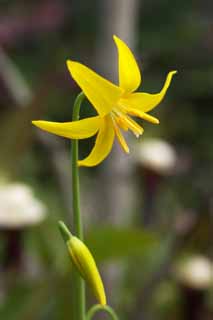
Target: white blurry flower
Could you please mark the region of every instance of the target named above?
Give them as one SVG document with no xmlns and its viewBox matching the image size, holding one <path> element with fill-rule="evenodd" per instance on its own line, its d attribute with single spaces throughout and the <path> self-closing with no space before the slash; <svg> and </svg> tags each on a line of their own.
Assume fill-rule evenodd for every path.
<svg viewBox="0 0 213 320">
<path fill-rule="evenodd" d="M 200 255 L 197 255 L 186 258 L 179 262 L 175 269 L 176 276 L 179 281 L 184 284 L 192 288 L 197 289 L 205 289 L 210 288 L 211 285 L 213 285 L 213 264 L 207 257 Z"/>
<path fill-rule="evenodd" d="M 145 140 L 144 138 L 140 144 L 137 149 L 136 160 L 139 164 L 159 174 L 165 175 L 170 174 L 173 170 L 175 166 L 176 162 L 176 153 L 173 147 L 167 142 L 163 140 L 159 139 L 148 138 Z"/>
<path fill-rule="evenodd" d="M 39 200 L 35 198 L 30 187 L 26 185 L 19 183 L 13 183 L 8 184 L 0 184 L 0 228 L 6 228 L 11 229 L 16 228 L 21 228 L 32 225 L 40 223 L 44 219 L 46 215 L 46 208 Z"/>
</svg>

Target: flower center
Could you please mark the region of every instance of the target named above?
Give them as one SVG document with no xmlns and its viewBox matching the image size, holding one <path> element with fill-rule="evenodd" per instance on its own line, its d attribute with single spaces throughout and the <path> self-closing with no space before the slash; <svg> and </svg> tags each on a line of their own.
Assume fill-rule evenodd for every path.
<svg viewBox="0 0 213 320">
<path fill-rule="evenodd" d="M 110 114 L 111 116 L 115 132 L 116 135 L 120 144 L 124 150 L 125 152 L 129 153 L 129 149 L 127 144 L 122 134 L 120 129 L 124 129 L 122 130 L 127 131 L 130 129 L 137 138 L 142 134 L 144 130 L 143 129 L 140 125 L 130 117 L 128 115 L 124 108 L 115 106 L 117 107 L 114 107 Z"/>
<path fill-rule="evenodd" d="M 137 138 L 138 137 L 143 133 L 143 128 L 135 121 L 130 117 L 128 116 L 126 111 L 121 107 L 114 107 L 111 113 L 112 118 L 119 128 L 120 128 L 126 131 L 130 129 L 134 134 Z"/>
</svg>

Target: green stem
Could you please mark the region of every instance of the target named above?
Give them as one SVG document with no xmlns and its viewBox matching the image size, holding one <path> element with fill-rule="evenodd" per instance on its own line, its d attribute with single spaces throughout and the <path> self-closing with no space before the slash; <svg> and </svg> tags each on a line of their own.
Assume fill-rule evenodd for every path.
<svg viewBox="0 0 213 320">
<path fill-rule="evenodd" d="M 104 306 L 97 304 L 99 305 L 95 305 L 90 309 L 89 310 L 86 317 L 86 320 L 91 320 L 96 313 L 100 311 L 104 311 L 110 315 L 113 320 L 118 320 L 118 318 L 114 310 L 109 306 L 108 305 Z"/>
<path fill-rule="evenodd" d="M 74 227 L 76 236 L 81 240 L 83 240 L 83 228 L 81 219 L 80 208 L 80 194 L 79 179 L 78 160 L 78 140 L 73 139 L 72 142 L 71 157 L 72 155 L 72 179 L 73 205 L 73 209 Z M 85 96 L 84 95 L 82 91 L 77 97 L 74 104 L 73 111 L 72 121 L 76 121 L 79 120 L 79 115 L 81 104 Z"/>
<path fill-rule="evenodd" d="M 73 219 L 75 234 L 79 239 L 83 240 L 83 228 L 80 210 L 80 193 L 79 180 L 78 159 L 78 140 L 72 140 L 72 147 L 71 151 L 72 161 L 72 177 L 73 211 Z M 74 284 L 74 289 L 73 296 L 74 302 L 73 306 L 75 311 L 75 315 L 74 320 L 85 320 L 85 286 L 84 281 L 76 271 L 74 271 L 74 278 L 73 276 Z M 73 113 L 72 120 L 75 121 L 79 120 L 79 115 L 81 104 L 85 96 L 82 91 L 77 97 L 74 104 L 73 109 Z"/>
</svg>

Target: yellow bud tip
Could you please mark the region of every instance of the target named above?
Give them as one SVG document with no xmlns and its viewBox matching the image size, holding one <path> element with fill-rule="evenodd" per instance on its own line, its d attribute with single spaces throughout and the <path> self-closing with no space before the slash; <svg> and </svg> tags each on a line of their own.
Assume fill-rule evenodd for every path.
<svg viewBox="0 0 213 320">
<path fill-rule="evenodd" d="M 59 221 L 58 224 L 59 230 L 66 244 L 68 240 L 70 240 L 72 236 L 71 232 L 70 232 L 65 224 L 61 221 Z"/>
</svg>

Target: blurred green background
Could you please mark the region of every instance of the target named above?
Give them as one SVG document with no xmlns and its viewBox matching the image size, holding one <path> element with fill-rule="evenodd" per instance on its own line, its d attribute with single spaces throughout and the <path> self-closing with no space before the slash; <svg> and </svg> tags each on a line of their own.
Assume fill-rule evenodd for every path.
<svg viewBox="0 0 213 320">
<path fill-rule="evenodd" d="M 0 133 L 1 138 L 0 149 L 0 318 L 7 320 L 23 320 L 70 319 L 72 275 L 72 267 L 66 250 L 57 229 L 57 221 L 62 218 L 72 229 L 72 213 L 70 155 L 70 141 L 40 131 L 31 125 L 31 119 L 41 119 L 55 121 L 71 121 L 72 106 L 79 89 L 70 76 L 66 66 L 66 59 L 77 60 L 87 65 L 109 79 L 117 82 L 117 57 L 112 35 L 115 34 L 125 41 L 134 52 L 143 75 L 142 91 L 154 93 L 161 89 L 168 70 L 178 70 L 164 100 L 153 112 L 160 120 L 159 127 L 144 123 L 145 133 L 138 141 L 128 133 L 131 155 L 124 155 L 116 143 L 111 154 L 99 167 L 81 169 L 81 204 L 87 243 L 96 258 L 104 279 L 109 304 L 115 308 L 121 319 L 171 319 L 204 320 L 213 318 L 212 267 L 213 242 L 212 237 L 213 218 L 212 171 L 213 153 L 212 137 L 213 71 L 212 57 L 213 53 L 213 1 L 123 0 L 78 1 L 72 0 L 4 1 L 0 1 Z M 161 163 L 157 166 L 143 158 L 143 142 L 151 142 L 150 138 L 165 143 L 172 155 L 172 163 L 168 169 L 160 170 L 168 160 L 162 148 L 156 151 L 156 157 Z M 86 157 L 93 145 L 95 139 L 87 139 L 80 142 L 80 158 Z M 81 117 L 93 115 L 95 111 L 86 100 L 81 109 Z M 40 213 L 40 217 L 29 219 L 30 211 Z M 88 307 L 95 302 L 88 289 Z M 22 191 L 24 185 L 28 190 Z"/>
</svg>

